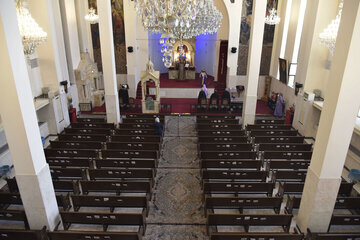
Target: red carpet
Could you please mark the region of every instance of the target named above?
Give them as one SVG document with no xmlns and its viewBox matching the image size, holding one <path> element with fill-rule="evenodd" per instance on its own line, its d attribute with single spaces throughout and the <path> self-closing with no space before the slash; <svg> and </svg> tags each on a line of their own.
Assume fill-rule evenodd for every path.
<svg viewBox="0 0 360 240">
<path fill-rule="evenodd" d="M 272 112 L 267 105 L 267 102 L 265 102 L 261 100 L 257 100 L 256 113 L 256 114 L 265 115 L 272 115 Z"/>
</svg>

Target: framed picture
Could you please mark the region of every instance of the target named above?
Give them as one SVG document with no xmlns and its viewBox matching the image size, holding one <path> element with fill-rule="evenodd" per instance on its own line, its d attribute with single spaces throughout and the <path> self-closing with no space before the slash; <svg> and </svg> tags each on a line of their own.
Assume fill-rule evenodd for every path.
<svg viewBox="0 0 360 240">
<path fill-rule="evenodd" d="M 91 112 L 92 110 L 92 104 L 90 103 L 79 103 L 79 107 L 81 112 Z"/>
<path fill-rule="evenodd" d="M 285 84 L 287 84 L 287 78 L 288 74 L 287 67 L 287 60 L 285 59 L 279 58 L 279 67 L 280 81 L 284 83 Z"/>
</svg>

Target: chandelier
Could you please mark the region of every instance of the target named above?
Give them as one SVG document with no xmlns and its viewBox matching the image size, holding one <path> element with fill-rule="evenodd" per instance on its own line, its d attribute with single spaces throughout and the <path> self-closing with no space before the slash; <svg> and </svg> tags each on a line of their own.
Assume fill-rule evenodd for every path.
<svg viewBox="0 0 360 240">
<path fill-rule="evenodd" d="M 343 5 L 343 1 L 341 1 L 339 5 L 339 10 L 337 15 L 335 19 L 331 21 L 331 22 L 324 31 L 320 33 L 319 38 L 320 44 L 324 45 L 328 47 L 331 54 L 332 55 L 334 55 L 336 40 L 340 22 L 341 18 Z"/>
<path fill-rule="evenodd" d="M 89 24 L 94 24 L 98 23 L 99 19 L 99 17 L 96 13 L 96 10 L 92 7 L 88 10 L 88 14 L 86 15 L 85 16 L 85 20 L 89 22 L 91 23 Z"/>
<path fill-rule="evenodd" d="M 28 6 L 28 2 L 25 0 L 24 1 L 20 0 L 16 0 L 17 17 L 18 21 L 18 25 L 22 39 L 23 46 L 23 50 L 25 55 L 30 55 L 34 53 L 36 47 L 47 39 L 47 33 L 43 31 L 43 30 L 32 17 L 29 11 Z"/>
<path fill-rule="evenodd" d="M 265 23 L 269 25 L 275 25 L 280 23 L 280 17 L 277 16 L 277 10 L 273 7 L 270 11 L 269 9 L 269 13 L 265 18 Z"/>
</svg>

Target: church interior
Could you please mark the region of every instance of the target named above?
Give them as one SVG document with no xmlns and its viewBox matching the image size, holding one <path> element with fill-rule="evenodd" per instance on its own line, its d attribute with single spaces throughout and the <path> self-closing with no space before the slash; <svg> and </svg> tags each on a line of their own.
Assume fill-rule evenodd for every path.
<svg viewBox="0 0 360 240">
<path fill-rule="evenodd" d="M 22 239 L 27 240 L 185 240 L 360 240 L 360 0 L 0 0 L 0 240 Z"/>
</svg>

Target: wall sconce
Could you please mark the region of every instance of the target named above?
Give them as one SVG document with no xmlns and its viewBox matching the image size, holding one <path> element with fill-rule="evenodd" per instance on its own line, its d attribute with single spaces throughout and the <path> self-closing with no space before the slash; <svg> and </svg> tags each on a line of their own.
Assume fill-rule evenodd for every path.
<svg viewBox="0 0 360 240">
<path fill-rule="evenodd" d="M 68 93 L 68 87 L 67 89 L 68 81 L 66 80 L 62 81 L 60 83 L 60 86 L 61 84 L 64 88 L 65 93 Z"/>
<path fill-rule="evenodd" d="M 231 53 L 236 53 L 237 52 L 237 48 L 236 47 L 232 47 L 231 49 Z"/>
<path fill-rule="evenodd" d="M 303 84 L 296 82 L 295 85 L 295 95 L 297 96 L 299 91 L 303 86 Z"/>
<path fill-rule="evenodd" d="M 129 46 L 128 48 L 128 52 L 131 53 L 134 51 L 132 46 Z"/>
<path fill-rule="evenodd" d="M 230 0 L 231 3 L 235 3 L 235 0 Z"/>
</svg>

